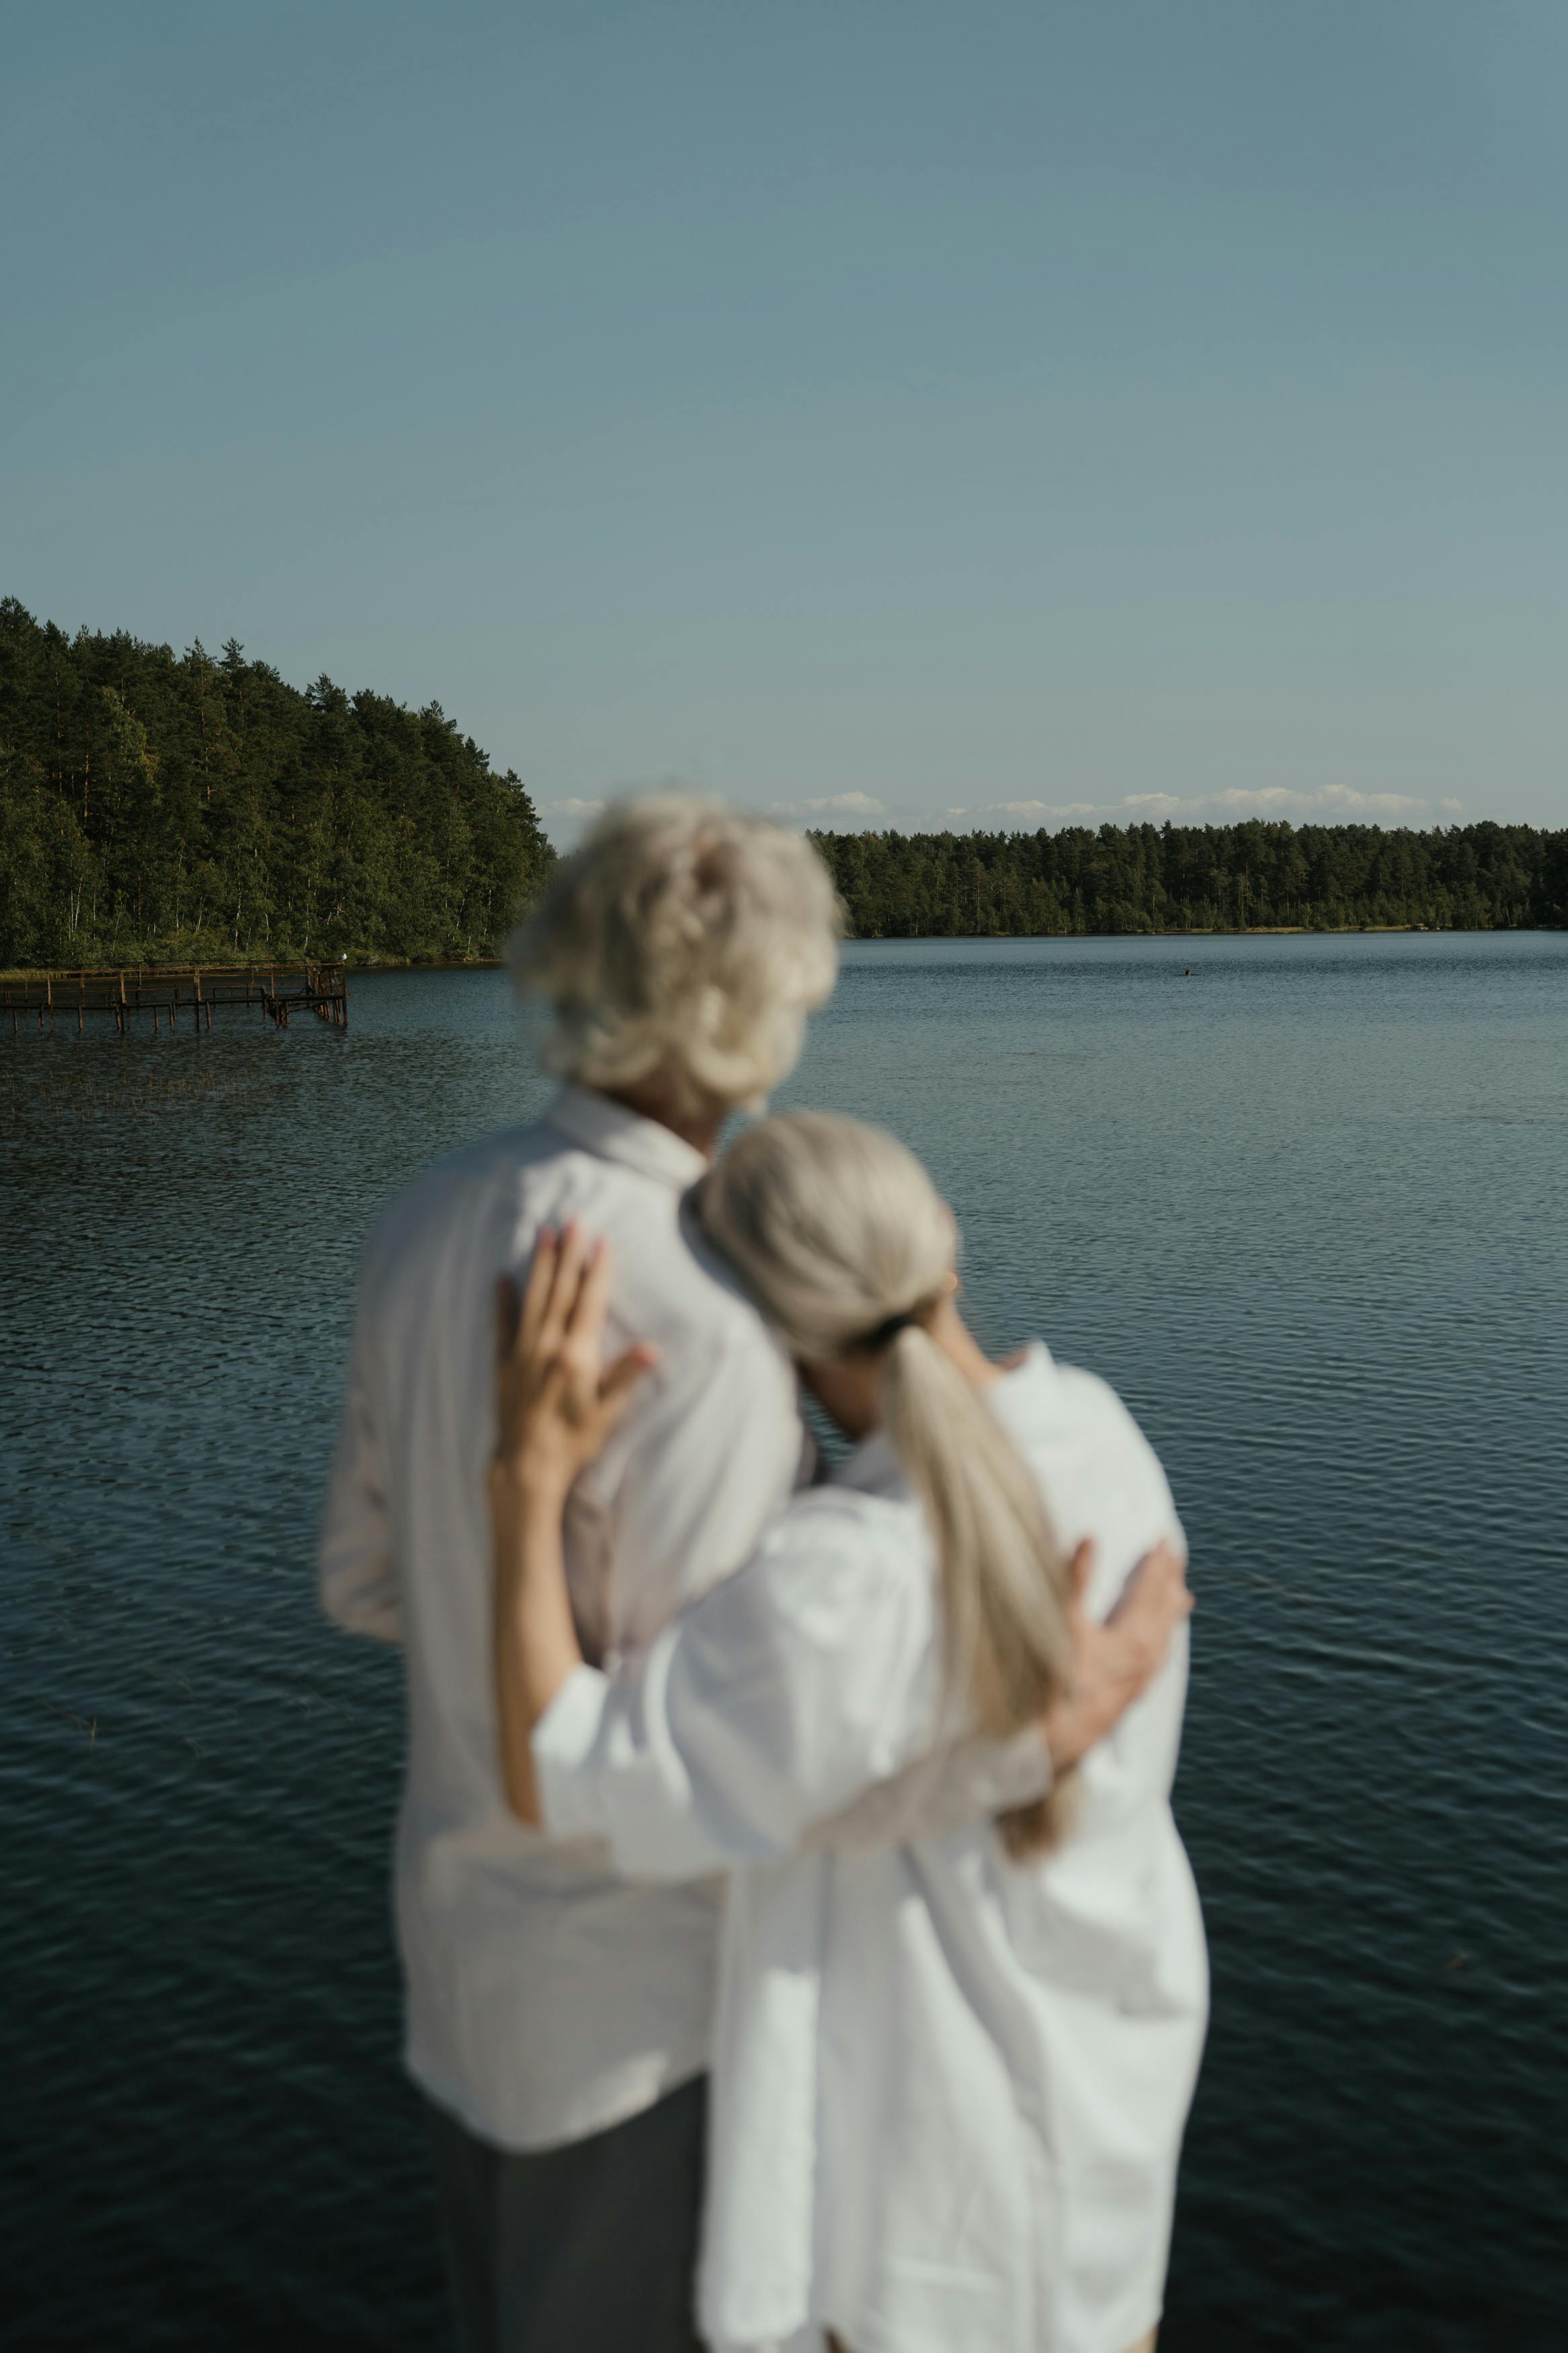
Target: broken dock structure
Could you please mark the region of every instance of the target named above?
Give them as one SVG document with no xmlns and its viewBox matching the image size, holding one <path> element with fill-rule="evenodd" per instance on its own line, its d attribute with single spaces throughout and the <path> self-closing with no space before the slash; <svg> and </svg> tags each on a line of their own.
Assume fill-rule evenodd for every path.
<svg viewBox="0 0 1568 2353">
<path fill-rule="evenodd" d="M 150 1019 L 154 1033 L 190 1020 L 195 1030 L 211 1029 L 215 1011 L 244 1008 L 287 1029 L 292 1011 L 309 1011 L 333 1028 L 347 1029 L 349 976 L 343 965 L 286 962 L 232 965 L 170 965 L 43 972 L 0 980 L 0 1019 L 10 1013 L 14 1036 L 35 1021 L 39 1031 L 53 1033 L 57 1019 L 74 1023 L 78 1034 L 84 1033 L 89 1018 L 110 1017 L 119 1033 L 127 1034 L 134 1021 Z"/>
</svg>

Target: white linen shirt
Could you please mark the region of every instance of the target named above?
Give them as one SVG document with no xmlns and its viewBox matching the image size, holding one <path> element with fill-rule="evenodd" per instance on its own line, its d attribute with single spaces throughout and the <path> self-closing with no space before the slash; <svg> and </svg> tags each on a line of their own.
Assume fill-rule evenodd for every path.
<svg viewBox="0 0 1568 2353">
<path fill-rule="evenodd" d="M 348 1394 L 321 1533 L 320 1592 L 328 1613 L 344 1627 L 405 1644 L 409 1740 L 396 1853 L 396 1915 L 406 1989 L 405 2062 L 423 2089 L 491 2144 L 521 2151 L 576 2139 L 634 2116 L 708 2064 L 720 1902 L 718 1883 L 627 1885 L 595 1840 L 556 1841 L 515 1821 L 500 1778 L 491 1636 L 491 1550 L 484 1474 L 494 1446 L 494 1285 L 500 1272 L 523 1267 L 541 1226 L 574 1217 L 612 1246 L 611 1345 L 651 1340 L 661 1355 L 604 1456 L 574 1492 L 568 1530 L 569 1573 L 585 1652 L 608 1658 L 646 1646 L 679 1608 L 744 1556 L 795 1480 L 802 1442 L 792 1371 L 748 1303 L 689 1231 L 680 1200 L 706 1163 L 674 1134 L 591 1092 L 569 1088 L 542 1123 L 500 1135 L 437 1165 L 392 1204 L 367 1250 L 360 1283 Z"/>
<path fill-rule="evenodd" d="M 715 2347 L 805 2350 L 830 2327 L 860 2353 L 1121 2353 L 1159 2319 L 1178 2155 L 1206 2021 L 1206 1957 L 1196 1894 L 1169 1807 L 1187 1677 L 1185 1629 L 1152 1687 L 1083 1763 L 1080 1810 L 1071 1836 L 1046 1859 L 1012 1864 L 986 1823 L 867 1853 L 810 1851 L 810 1824 L 933 1743 L 942 1703 L 935 1555 L 925 1520 L 885 1440 L 873 1439 L 822 1489 L 796 1499 L 766 1531 L 751 1562 L 668 1626 L 636 1669 L 577 1671 L 535 1731 L 534 1756 L 546 1821 L 560 1831 L 600 1831 L 628 1872 L 732 1865 L 713 2067 L 700 2317 Z M 1089 1607 L 1103 1616 L 1145 1549 L 1182 1534 L 1159 1463 L 1111 1390 L 1036 1348 L 987 1395 L 1038 1476 L 1061 1544 L 1097 1540 Z"/>
</svg>

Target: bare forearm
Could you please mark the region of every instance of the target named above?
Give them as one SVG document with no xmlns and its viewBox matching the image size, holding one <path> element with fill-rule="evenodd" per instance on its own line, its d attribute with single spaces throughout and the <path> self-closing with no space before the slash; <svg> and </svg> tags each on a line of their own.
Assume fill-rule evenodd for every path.
<svg viewBox="0 0 1568 2353">
<path fill-rule="evenodd" d="M 531 1754 L 531 1732 L 582 1660 L 569 1601 L 562 1540 L 565 1492 L 552 1482 L 530 1482 L 499 1470 L 490 1482 L 495 1546 L 494 1647 L 502 1776 L 510 1808 L 524 1821 L 537 1825 L 542 1818 Z"/>
</svg>

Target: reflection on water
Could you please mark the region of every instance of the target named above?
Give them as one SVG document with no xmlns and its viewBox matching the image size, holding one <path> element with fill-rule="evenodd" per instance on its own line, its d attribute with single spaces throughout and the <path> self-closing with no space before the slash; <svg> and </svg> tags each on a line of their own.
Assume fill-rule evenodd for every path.
<svg viewBox="0 0 1568 2353">
<path fill-rule="evenodd" d="M 1200 1608 L 1178 1811 L 1205 1897 L 1215 1964 L 1215 2025 L 1189 2142 L 1164 2352 L 1559 2346 L 1568 2036 L 1556 1983 L 1568 1941 L 1563 1435 L 1568 1314 L 1568 938 L 1526 936 L 896 944 L 858 947 L 789 1094 L 886 1120 L 928 1157 L 963 1219 L 969 1302 L 996 1343 L 1037 1333 L 1121 1387 L 1163 1453 L 1191 1534 Z M 219 1023 L 209 1036 L 0 1039 L 8 1427 L 0 1486 L 5 1547 L 4 1813 L 7 1894 L 0 2052 L 17 2148 L 7 2341 L 39 2346 L 415 2348 L 443 2341 L 418 2118 L 400 2084 L 384 1878 L 400 1736 L 397 1662 L 316 1624 L 310 1551 L 358 1249 L 380 1202 L 426 1159 L 543 1101 L 499 975 L 455 973 L 358 980 L 349 1033 Z"/>
</svg>

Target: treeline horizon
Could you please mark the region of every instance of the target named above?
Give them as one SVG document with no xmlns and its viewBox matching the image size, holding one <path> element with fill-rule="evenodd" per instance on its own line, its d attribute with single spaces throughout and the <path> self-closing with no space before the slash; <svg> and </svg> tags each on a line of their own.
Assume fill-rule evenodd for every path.
<svg viewBox="0 0 1568 2353">
<path fill-rule="evenodd" d="M 371 964 L 489 960 L 556 861 L 529 794 L 433 702 L 417 712 L 370 690 L 351 693 L 324 676 L 300 691 L 231 638 L 216 658 L 198 641 L 182 655 L 121 632 L 66 631 L 0 599 L 0 968 L 312 957 Z M 1568 831 L 1486 821 L 1429 829 L 1248 820 L 1223 826 L 1115 825 L 1028 833 L 813 833 L 858 938 L 1029 936 L 1386 927 L 1479 930 L 1568 925 Z"/>
<path fill-rule="evenodd" d="M 125 633 L 68 632 L 0 599 L 0 967 L 55 967 L 237 960 L 466 961 L 490 957 L 555 860 L 518 776 L 494 772 L 486 754 L 434 702 L 418 712 L 369 690 L 351 693 L 323 675 L 301 691 L 231 638 L 216 658 L 198 640 L 183 656 Z"/>
<path fill-rule="evenodd" d="M 1486 821 L 1420 831 L 1356 824 L 1293 826 L 1286 821 L 1247 820 L 1223 826 L 1113 825 L 1029 833 L 812 833 L 811 838 L 834 877 L 854 938 L 983 937 L 1387 928 L 1478 930 L 1557 927 L 1568 925 L 1568 831 Z"/>
</svg>

